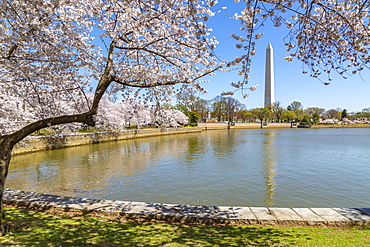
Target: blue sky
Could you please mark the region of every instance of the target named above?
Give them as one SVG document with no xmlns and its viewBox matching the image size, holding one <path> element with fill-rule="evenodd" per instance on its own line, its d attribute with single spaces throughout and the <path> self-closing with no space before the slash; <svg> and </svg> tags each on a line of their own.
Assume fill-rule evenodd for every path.
<svg viewBox="0 0 370 247">
<path fill-rule="evenodd" d="M 256 47 L 257 52 L 253 59 L 249 85 L 252 86 L 259 83 L 259 88 L 255 91 L 249 93 L 248 99 L 243 99 L 241 93 L 236 92 L 234 97 L 247 106 L 248 109 L 259 107 L 263 107 L 264 95 L 265 50 L 269 42 L 273 45 L 274 53 L 275 75 L 275 100 L 281 102 L 284 108 L 294 101 L 299 101 L 303 104 L 304 108 L 311 107 L 318 107 L 325 108 L 326 110 L 339 108 L 346 109 L 350 112 L 355 112 L 370 106 L 370 71 L 363 71 L 361 77 L 357 75 L 348 77 L 348 79 L 344 79 L 339 76 L 333 74 L 331 83 L 327 87 L 319 80 L 311 77 L 307 74 L 302 74 L 302 62 L 298 61 L 289 62 L 283 59 L 290 54 L 285 49 L 283 38 L 289 32 L 286 27 L 278 27 L 266 26 L 258 32 L 264 32 L 264 36 L 261 39 L 257 40 Z M 215 9 L 220 9 L 224 6 L 229 7 L 209 20 L 207 24 L 214 30 L 213 34 L 217 37 L 220 43 L 217 47 L 215 52 L 221 59 L 231 60 L 241 55 L 243 51 L 234 47 L 237 41 L 229 36 L 233 33 L 241 35 L 239 21 L 230 19 L 227 14 L 232 15 L 243 7 L 242 3 L 237 4 L 230 0 L 220 0 Z M 215 76 L 205 78 L 211 82 L 203 86 L 210 92 L 199 96 L 204 99 L 210 99 L 220 94 L 224 91 L 229 91 L 234 89 L 230 85 L 231 82 L 236 82 L 243 79 L 234 72 L 226 72 L 228 73 L 217 72 Z"/>
</svg>

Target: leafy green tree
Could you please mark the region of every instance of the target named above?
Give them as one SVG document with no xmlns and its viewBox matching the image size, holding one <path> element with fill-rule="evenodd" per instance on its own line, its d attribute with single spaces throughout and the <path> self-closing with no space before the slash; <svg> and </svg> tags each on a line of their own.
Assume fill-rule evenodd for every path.
<svg viewBox="0 0 370 247">
<path fill-rule="evenodd" d="M 185 104 L 181 104 L 179 103 L 175 105 L 175 109 L 180 111 L 185 114 L 185 115 L 189 117 L 190 116 L 190 112 L 186 105 Z"/>
<path fill-rule="evenodd" d="M 239 111 L 238 111 L 236 115 L 238 119 L 240 119 L 243 121 L 241 122 L 245 122 L 249 121 L 249 122 L 253 119 L 253 115 L 252 112 L 251 112 L 247 110 L 241 110 Z"/>
<path fill-rule="evenodd" d="M 302 121 L 302 120 L 306 114 L 305 113 L 303 110 L 295 110 L 294 112 L 296 115 L 296 121 L 298 121 L 298 122 Z"/>
<path fill-rule="evenodd" d="M 163 108 L 170 109 L 175 109 L 177 108 L 168 103 L 163 103 Z"/>
<path fill-rule="evenodd" d="M 189 123 L 198 123 L 200 117 L 199 114 L 195 112 L 191 112 L 189 118 Z"/>
<path fill-rule="evenodd" d="M 239 111 L 235 112 L 235 116 L 236 122 L 239 122 L 241 120 L 243 122 L 247 121 L 246 120 L 245 112 L 246 114 L 247 110 L 237 110 Z"/>
<path fill-rule="evenodd" d="M 252 122 L 250 121 L 255 121 L 255 118 L 252 112 L 251 111 L 247 111 L 245 114 L 247 121 Z"/>
<path fill-rule="evenodd" d="M 276 118 L 277 122 L 281 122 L 280 121 L 282 117 L 283 111 L 284 113 L 284 108 L 283 108 L 281 103 L 280 101 L 276 101 L 275 103 L 269 105 L 268 108 L 271 112 L 274 117 Z"/>
<path fill-rule="evenodd" d="M 308 115 L 304 115 L 302 119 L 301 123 L 307 123 L 305 124 L 311 123 L 311 117 Z"/>
<path fill-rule="evenodd" d="M 346 109 L 344 109 L 341 114 L 341 120 L 344 120 L 342 119 L 347 118 L 348 114 Z"/>
<path fill-rule="evenodd" d="M 315 112 L 312 116 L 312 122 L 313 124 L 317 124 L 320 120 L 320 116 L 319 113 Z"/>
<path fill-rule="evenodd" d="M 287 111 L 284 111 L 282 115 L 282 119 L 289 121 L 291 121 L 297 118 L 297 115 L 293 112 L 289 110 L 285 110 Z"/>
<path fill-rule="evenodd" d="M 262 129 L 263 127 L 263 120 L 270 116 L 271 113 L 269 109 L 267 108 L 255 108 L 257 109 L 253 109 L 252 111 L 256 117 L 260 120 L 261 126 Z"/>
<path fill-rule="evenodd" d="M 361 115 L 362 117 L 366 118 L 370 118 L 370 107 L 368 107 L 363 109 L 362 108 Z"/>
</svg>

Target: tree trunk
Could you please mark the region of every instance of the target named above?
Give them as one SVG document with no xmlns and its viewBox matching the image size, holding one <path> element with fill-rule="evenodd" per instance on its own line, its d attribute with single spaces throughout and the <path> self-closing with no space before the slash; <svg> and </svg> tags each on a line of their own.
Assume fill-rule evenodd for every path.
<svg viewBox="0 0 370 247">
<path fill-rule="evenodd" d="M 7 144 L 7 139 L 9 139 L 5 137 L 1 138 L 0 139 L 0 236 L 2 236 L 7 233 L 8 229 L 8 227 L 6 224 L 5 219 L 5 215 L 3 211 L 3 196 L 5 188 L 5 184 L 8 172 L 8 169 L 11 157 L 12 147 Z"/>
<path fill-rule="evenodd" d="M 92 111 L 83 114 L 73 115 L 69 115 L 46 119 L 42 120 L 32 123 L 9 135 L 0 136 L 0 236 L 4 235 L 7 232 L 8 228 L 5 223 L 5 219 L 3 209 L 3 196 L 5 189 L 5 184 L 8 172 L 8 170 L 11 158 L 11 153 L 14 145 L 30 134 L 43 128 L 47 127 L 66 123 L 79 122 L 84 123 L 90 126 L 94 126 L 95 123 L 92 116 L 97 111 Z"/>
</svg>

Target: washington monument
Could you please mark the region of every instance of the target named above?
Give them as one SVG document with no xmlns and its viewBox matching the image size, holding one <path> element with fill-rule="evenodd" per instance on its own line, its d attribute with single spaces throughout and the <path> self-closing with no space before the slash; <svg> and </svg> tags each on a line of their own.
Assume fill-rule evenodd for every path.
<svg viewBox="0 0 370 247">
<path fill-rule="evenodd" d="M 265 90 L 264 107 L 266 108 L 271 104 L 275 103 L 274 94 L 274 72 L 273 53 L 273 49 L 271 44 L 269 43 L 266 49 L 266 58 L 265 77 Z"/>
</svg>

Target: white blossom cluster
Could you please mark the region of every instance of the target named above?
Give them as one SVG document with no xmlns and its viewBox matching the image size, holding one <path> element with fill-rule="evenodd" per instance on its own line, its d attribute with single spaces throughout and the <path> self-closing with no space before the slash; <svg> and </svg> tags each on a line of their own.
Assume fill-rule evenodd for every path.
<svg viewBox="0 0 370 247">
<path fill-rule="evenodd" d="M 357 119 L 351 120 L 347 118 L 342 119 L 344 120 L 334 119 L 326 119 L 319 122 L 321 124 L 370 124 L 370 120 L 366 118 Z"/>
<path fill-rule="evenodd" d="M 201 1 L 129 0 L 78 0 L 14 0 L 0 2 L 0 112 L 2 132 L 11 133 L 39 120 L 87 112 L 95 112 L 104 91 L 112 84 L 116 83 L 114 90 L 119 91 L 125 100 L 134 97 L 139 101 L 166 101 L 184 89 L 206 92 L 199 79 L 214 72 L 220 65 L 213 51 L 218 42 L 211 34 L 211 30 L 205 25 L 205 21 L 214 14 L 209 8 L 217 3 L 211 0 Z M 92 103 L 88 99 L 87 94 L 96 92 Z M 10 107 L 13 116 L 8 114 Z M 136 123 L 135 117 L 130 120 Z"/>
<path fill-rule="evenodd" d="M 160 107 L 156 106 L 157 107 L 153 107 L 151 117 L 151 123 L 161 126 L 166 127 L 177 127 L 181 124 L 188 124 L 188 118 L 185 114 L 178 110 L 168 108 L 164 107 Z"/>
<path fill-rule="evenodd" d="M 121 130 L 132 125 L 136 126 L 138 128 L 143 125 L 148 124 L 166 127 L 177 127 L 181 124 L 188 124 L 188 117 L 180 111 L 168 108 L 161 105 L 153 106 L 140 102 L 131 97 L 123 102 L 113 103 L 106 94 L 100 102 L 99 110 L 96 119 L 99 128 L 106 129 Z"/>
<path fill-rule="evenodd" d="M 151 123 L 154 125 L 159 125 L 165 127 L 177 127 L 181 124 L 188 124 L 188 117 L 183 113 L 177 110 L 166 108 L 160 105 L 155 107 L 141 103 L 132 97 L 123 102 L 115 103 L 110 100 L 108 95 L 104 95 L 100 102 L 99 110 L 95 118 L 97 127 L 103 130 L 122 130 L 132 125 L 140 128 L 142 125 Z M 22 101 L 14 97 L 6 99 L 0 97 L 0 125 L 2 134 L 7 134 L 15 129 L 20 128 L 32 121 L 39 118 L 37 111 L 24 111 L 24 106 Z M 53 126 L 53 134 L 74 132 L 82 128 L 80 124 L 66 124 L 66 125 Z M 75 108 L 72 106 L 67 110 L 68 102 L 64 101 L 56 103 L 64 108 L 64 112 L 72 114 Z M 5 126 L 9 121 L 13 123 L 11 129 Z M 93 95 L 89 94 L 87 97 L 89 101 L 92 101 Z"/>
<path fill-rule="evenodd" d="M 81 110 L 87 109 L 88 107 L 84 101 L 78 101 L 75 99 L 83 98 L 84 94 L 77 95 L 78 91 L 72 91 L 71 94 L 76 94 L 71 99 L 63 96 L 63 94 L 58 93 L 46 95 L 35 95 L 31 94 L 27 99 L 20 96 L 9 93 L 6 90 L 0 97 L 0 135 L 10 133 L 18 130 L 37 120 L 54 116 L 57 116 L 61 114 L 65 114 L 69 115 L 74 114 Z M 70 124 L 68 125 L 63 125 L 59 130 L 63 132 L 67 128 L 69 132 L 77 129 L 80 125 Z M 49 107 L 42 107 L 44 103 Z"/>
</svg>

